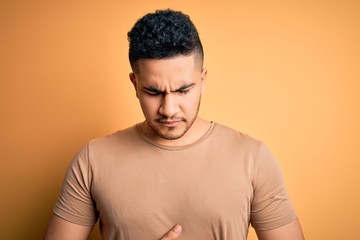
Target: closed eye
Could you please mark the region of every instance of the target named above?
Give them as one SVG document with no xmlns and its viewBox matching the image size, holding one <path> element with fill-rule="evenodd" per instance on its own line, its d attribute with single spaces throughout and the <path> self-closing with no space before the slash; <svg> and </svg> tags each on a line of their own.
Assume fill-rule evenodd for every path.
<svg viewBox="0 0 360 240">
<path fill-rule="evenodd" d="M 195 84 L 193 83 L 186 85 L 176 90 L 176 92 L 180 93 L 181 94 L 187 94 Z"/>
<path fill-rule="evenodd" d="M 181 94 L 185 94 L 184 95 L 188 93 L 189 91 L 189 89 L 184 89 L 176 91 Z"/>
<path fill-rule="evenodd" d="M 155 92 L 151 92 L 145 91 L 145 93 L 151 96 L 158 96 L 162 94 L 163 93 Z"/>
<path fill-rule="evenodd" d="M 144 87 L 144 92 L 149 95 L 152 96 L 158 96 L 162 94 L 163 94 L 163 92 L 155 88 L 151 87 Z"/>
</svg>

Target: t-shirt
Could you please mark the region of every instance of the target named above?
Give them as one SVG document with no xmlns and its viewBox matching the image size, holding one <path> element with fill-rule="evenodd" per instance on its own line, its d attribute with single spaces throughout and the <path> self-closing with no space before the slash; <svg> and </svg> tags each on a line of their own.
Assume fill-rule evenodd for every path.
<svg viewBox="0 0 360 240">
<path fill-rule="evenodd" d="M 246 240 L 249 224 L 258 230 L 268 230 L 280 227 L 293 221 L 296 216 L 287 194 L 278 165 L 264 144 L 247 135 L 216 123 L 212 123 L 208 131 L 194 143 L 184 146 L 164 146 L 152 141 L 143 134 L 138 124 L 102 138 L 90 141 L 78 154 L 71 163 L 66 174 L 61 194 L 54 209 L 56 215 L 68 221 L 81 225 L 94 225 L 99 218 L 100 233 L 103 239 L 140 240 L 158 240 L 176 224 L 180 224 L 184 230 L 178 239 L 217 240 Z"/>
</svg>

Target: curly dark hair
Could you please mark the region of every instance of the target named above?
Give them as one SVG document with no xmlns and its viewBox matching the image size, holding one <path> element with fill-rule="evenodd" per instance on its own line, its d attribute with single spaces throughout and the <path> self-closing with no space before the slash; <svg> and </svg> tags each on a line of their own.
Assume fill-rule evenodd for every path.
<svg viewBox="0 0 360 240">
<path fill-rule="evenodd" d="M 180 55 L 186 56 L 195 53 L 200 60 L 202 65 L 204 56 L 203 49 L 197 30 L 189 16 L 181 12 L 168 9 L 164 10 L 158 10 L 154 13 L 147 14 L 137 21 L 133 27 L 128 33 L 129 49 L 129 60 L 133 70 L 136 69 L 136 64 L 139 59 L 162 59 L 171 58 Z"/>
</svg>

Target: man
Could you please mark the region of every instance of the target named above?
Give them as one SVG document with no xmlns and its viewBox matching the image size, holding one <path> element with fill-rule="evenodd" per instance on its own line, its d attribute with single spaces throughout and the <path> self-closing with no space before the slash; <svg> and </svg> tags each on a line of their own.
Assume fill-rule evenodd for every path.
<svg viewBox="0 0 360 240">
<path fill-rule="evenodd" d="M 216 123 L 205 120 L 197 116 L 207 71 L 203 66 L 203 49 L 196 28 L 186 14 L 170 10 L 165 10 L 149 14 L 139 20 L 127 35 L 130 43 L 129 58 L 133 72 L 129 75 L 145 117 L 145 121 L 105 137 L 91 141 L 79 153 L 74 159 L 68 169 L 61 194 L 56 204 L 46 235 L 45 239 L 86 239 L 95 223 L 99 219 L 102 239 L 164 239 L 207 240 L 211 239 L 234 240 L 246 239 L 250 223 L 255 228 L 259 239 L 294 240 L 303 239 L 302 230 L 289 200 L 278 168 L 275 161 L 264 144 L 246 135 Z"/>
</svg>

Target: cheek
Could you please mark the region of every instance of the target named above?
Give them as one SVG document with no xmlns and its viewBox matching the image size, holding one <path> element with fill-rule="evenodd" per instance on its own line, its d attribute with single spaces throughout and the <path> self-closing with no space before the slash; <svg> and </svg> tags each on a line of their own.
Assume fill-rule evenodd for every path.
<svg viewBox="0 0 360 240">
<path fill-rule="evenodd" d="M 152 113 L 157 111 L 158 105 L 158 103 L 156 99 L 154 98 L 142 98 L 144 97 L 140 98 L 140 104 L 143 110 L 143 112 L 146 112 L 148 114 L 152 114 Z"/>
<path fill-rule="evenodd" d="M 192 111 L 192 112 L 197 111 L 199 102 L 201 97 L 200 91 L 195 93 L 190 94 L 192 95 L 187 96 L 186 100 L 185 101 L 184 100 L 182 105 L 184 109 L 189 112 Z"/>
</svg>

